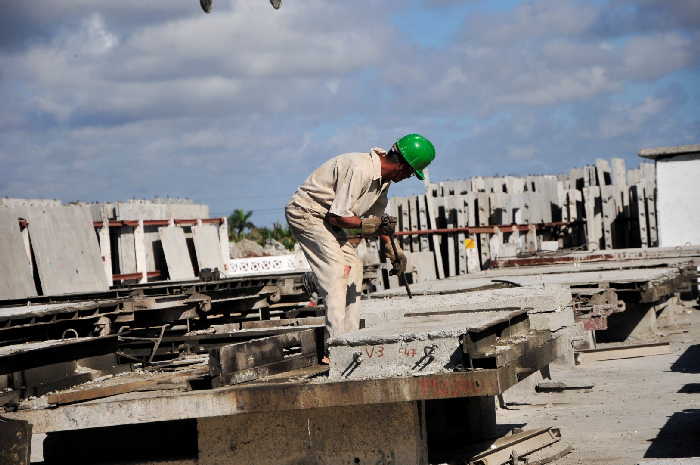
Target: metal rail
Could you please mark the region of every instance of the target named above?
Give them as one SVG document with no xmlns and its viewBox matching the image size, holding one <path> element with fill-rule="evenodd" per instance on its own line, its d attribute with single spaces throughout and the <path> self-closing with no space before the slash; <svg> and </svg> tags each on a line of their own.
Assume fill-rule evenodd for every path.
<svg viewBox="0 0 700 465">
<path fill-rule="evenodd" d="M 561 222 L 555 222 L 531 224 L 488 226 L 475 226 L 451 228 L 444 228 L 420 230 L 396 231 L 394 234 L 398 236 L 405 235 L 420 235 L 457 233 L 461 232 L 468 233 L 496 233 L 499 231 L 506 233 L 510 232 L 514 228 L 519 231 L 528 231 L 533 226 L 537 229 L 566 226 L 573 223 L 560 221 Z"/>
</svg>

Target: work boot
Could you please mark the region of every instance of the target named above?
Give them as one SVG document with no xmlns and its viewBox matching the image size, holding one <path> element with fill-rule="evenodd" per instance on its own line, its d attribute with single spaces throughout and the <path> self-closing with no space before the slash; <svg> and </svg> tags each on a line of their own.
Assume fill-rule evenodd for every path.
<svg viewBox="0 0 700 465">
<path fill-rule="evenodd" d="M 210 13 L 212 6 L 212 4 L 213 0 L 200 0 L 200 5 L 202 9 L 205 13 Z"/>
</svg>

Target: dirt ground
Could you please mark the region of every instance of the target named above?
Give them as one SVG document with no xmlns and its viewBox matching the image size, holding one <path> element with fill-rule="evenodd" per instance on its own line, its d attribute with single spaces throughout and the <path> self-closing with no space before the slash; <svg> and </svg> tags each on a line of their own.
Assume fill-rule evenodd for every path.
<svg viewBox="0 0 700 465">
<path fill-rule="evenodd" d="M 565 391 L 561 393 L 535 393 L 534 384 L 541 379 L 538 374 L 506 391 L 504 395 L 508 408 L 496 411 L 499 428 L 520 427 L 526 429 L 550 426 L 559 427 L 562 433 L 562 443 L 551 448 L 549 456 L 571 443 L 575 451 L 553 463 L 559 465 L 590 464 L 635 465 L 645 458 L 700 457 L 700 307 L 688 307 L 686 313 L 691 324 L 684 328 L 688 332 L 677 334 L 669 334 L 657 341 L 670 341 L 672 354 L 596 362 L 571 368 L 552 367 L 552 379 L 570 385 L 595 385 L 590 391 Z"/>
</svg>

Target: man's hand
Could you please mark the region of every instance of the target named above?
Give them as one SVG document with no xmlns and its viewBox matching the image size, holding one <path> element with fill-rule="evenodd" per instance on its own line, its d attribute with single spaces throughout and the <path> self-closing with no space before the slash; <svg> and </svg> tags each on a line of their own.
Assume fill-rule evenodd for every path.
<svg viewBox="0 0 700 465">
<path fill-rule="evenodd" d="M 389 259 L 393 265 L 392 274 L 397 274 L 401 275 L 406 272 L 407 266 L 407 258 L 400 244 L 396 243 L 396 250 L 397 254 L 394 254 L 393 248 L 391 244 L 391 238 L 385 237 L 386 255 Z"/>
<path fill-rule="evenodd" d="M 361 235 L 364 237 L 375 237 L 379 234 L 380 228 L 382 225 L 382 218 L 375 216 L 371 216 L 362 219 L 361 226 Z"/>
<path fill-rule="evenodd" d="M 386 235 L 390 236 L 394 234 L 396 229 L 397 222 L 397 218 L 389 215 L 384 215 L 381 219 L 381 224 L 379 228 L 379 235 Z"/>
</svg>

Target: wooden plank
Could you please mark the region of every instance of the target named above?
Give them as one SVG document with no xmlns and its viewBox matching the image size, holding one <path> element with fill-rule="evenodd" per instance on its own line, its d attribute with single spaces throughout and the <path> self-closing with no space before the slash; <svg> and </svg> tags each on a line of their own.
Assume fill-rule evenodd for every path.
<svg viewBox="0 0 700 465">
<path fill-rule="evenodd" d="M 183 228 L 173 225 L 162 227 L 158 229 L 168 269 L 168 274 L 170 279 L 175 281 L 188 280 L 195 280 L 195 275 L 184 233 Z"/>
<path fill-rule="evenodd" d="M 198 220 L 199 224 L 192 227 L 193 238 L 196 254 L 199 270 L 209 268 L 213 270 L 217 268 L 223 272 L 224 268 L 224 264 L 219 243 L 218 231 L 216 225 L 206 224 L 201 224 L 201 220 Z"/>
<path fill-rule="evenodd" d="M 33 207 L 28 210 L 29 233 L 44 296 L 51 295 L 82 292 L 96 292 L 109 290 L 91 215 L 87 207 L 75 206 L 61 206 L 57 207 Z"/>
<path fill-rule="evenodd" d="M 270 328 L 294 326 L 305 325 L 321 327 L 325 325 L 325 317 L 304 317 L 302 318 L 268 320 L 254 320 L 241 322 L 241 329 L 266 328 Z"/>
<path fill-rule="evenodd" d="M 143 380 L 134 381 L 91 388 L 79 389 L 63 392 L 54 393 L 47 396 L 47 402 L 52 405 L 62 405 L 108 397 L 131 392 L 145 390 L 178 389 L 186 390 L 188 386 L 182 375 L 176 377 L 172 376 L 164 376 Z"/>
<path fill-rule="evenodd" d="M 671 348 L 668 342 L 658 343 L 633 345 L 622 347 L 615 347 L 600 349 L 583 350 L 575 352 L 575 357 L 578 364 L 583 364 L 598 361 L 641 357 L 657 355 L 671 354 Z"/>
<path fill-rule="evenodd" d="M 0 254 L 0 299 L 13 299 L 37 296 L 37 292 L 34 281 L 30 259 L 26 252 L 24 239 L 20 229 L 17 213 L 14 209 L 0 208 Z"/>
</svg>

